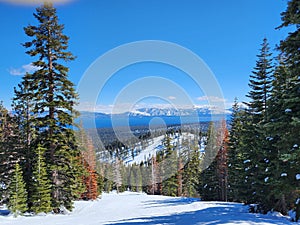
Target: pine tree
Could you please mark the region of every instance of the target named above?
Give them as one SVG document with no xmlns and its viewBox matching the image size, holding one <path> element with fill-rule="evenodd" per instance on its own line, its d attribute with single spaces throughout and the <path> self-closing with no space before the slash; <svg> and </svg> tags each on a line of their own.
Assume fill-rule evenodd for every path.
<svg viewBox="0 0 300 225">
<path fill-rule="evenodd" d="M 272 147 L 273 155 L 277 155 L 277 160 L 271 161 L 271 166 L 272 176 L 269 182 L 273 189 L 269 196 L 270 201 L 274 209 L 286 214 L 288 210 L 294 207 L 295 202 L 300 196 L 300 181 L 295 178 L 299 172 L 300 162 L 300 144 L 299 140 L 300 126 L 300 83 L 299 79 L 300 67 L 299 63 L 300 55 L 299 51 L 300 29 L 300 20 L 299 1 L 295 0 L 290 0 L 286 11 L 282 13 L 282 25 L 278 28 L 287 27 L 291 27 L 296 30 L 289 33 L 286 39 L 281 42 L 279 48 L 281 52 L 279 60 L 279 65 L 274 76 L 273 88 L 270 108 L 271 120 L 267 127 L 271 131 L 270 140 Z"/>
<path fill-rule="evenodd" d="M 169 134 L 167 134 L 165 138 L 165 155 L 164 159 L 162 163 L 163 170 L 162 177 L 163 175 L 162 190 L 162 194 L 170 196 L 177 196 L 178 183 L 177 182 L 177 174 L 178 168 L 177 151 L 171 143 L 171 138 Z"/>
<path fill-rule="evenodd" d="M 265 126 L 269 120 L 268 110 L 271 92 L 271 87 L 273 68 L 271 55 L 267 39 L 265 38 L 262 43 L 259 55 L 257 57 L 256 65 L 250 77 L 249 86 L 251 88 L 247 96 L 250 101 L 246 103 L 248 107 L 246 111 L 247 117 L 243 133 L 244 137 L 244 147 L 243 154 L 245 158 L 244 162 L 245 180 L 247 182 L 246 186 L 248 191 L 248 202 L 250 203 L 254 202 L 263 205 L 265 196 L 268 191 L 265 184 L 266 174 L 266 169 L 268 166 L 268 150 L 270 147 L 267 141 L 268 134 L 266 132 Z"/>
<path fill-rule="evenodd" d="M 187 163 L 185 163 L 185 165 L 183 169 L 183 175 L 182 173 L 183 180 L 182 184 L 183 188 L 183 195 L 187 197 L 197 197 L 198 194 L 199 182 L 200 165 L 200 154 L 198 150 L 198 146 L 189 146 L 188 152 L 189 151 Z"/>
<path fill-rule="evenodd" d="M 48 2 L 42 6 L 37 8 L 34 17 L 39 21 L 37 26 L 30 25 L 24 28 L 25 32 L 32 40 L 23 45 L 28 49 L 26 53 L 30 56 L 38 59 L 31 64 L 37 67 L 37 70 L 31 74 L 26 74 L 16 93 L 15 101 L 25 99 L 30 92 L 30 111 L 29 113 L 32 124 L 36 131 L 36 135 L 31 145 L 31 149 L 35 149 L 39 143 L 46 150 L 45 155 L 45 160 L 49 168 L 52 189 L 51 194 L 52 206 L 55 212 L 59 212 L 59 206 L 65 206 L 68 210 L 72 209 L 72 202 L 77 194 L 75 192 L 77 188 L 80 175 L 78 167 L 82 166 L 79 161 L 80 152 L 76 145 L 75 136 L 72 127 L 74 124 L 74 118 L 77 113 L 74 109 L 77 97 L 72 83 L 68 79 L 68 73 L 69 69 L 61 63 L 75 59 L 73 55 L 67 51 L 69 38 L 63 34 L 64 26 L 59 24 L 56 9 Z M 26 104 L 22 110 L 25 112 Z"/>
<path fill-rule="evenodd" d="M 6 110 L 0 101 L 0 160 L 0 172 L 1 186 L 0 193 L 3 199 L 7 199 L 9 196 L 8 187 L 12 181 L 13 177 L 13 172 L 15 169 L 15 165 L 21 157 L 20 150 L 20 143 L 18 130 L 18 126 L 16 122 L 14 117 L 10 115 L 7 109 Z"/>
<path fill-rule="evenodd" d="M 104 191 L 108 193 L 112 191 L 113 187 L 113 182 L 114 178 L 113 167 L 109 164 L 105 164 L 104 167 Z"/>
<path fill-rule="evenodd" d="M 228 167 L 228 196 L 230 201 L 241 201 L 242 184 L 244 180 L 243 159 L 243 151 L 242 153 L 243 145 L 241 137 L 243 128 L 243 124 L 242 117 L 243 112 L 239 107 L 237 99 L 235 99 L 233 107 L 232 106 L 233 111 L 231 117 L 229 136 L 228 145 L 228 163 L 227 161 Z"/>
<path fill-rule="evenodd" d="M 100 171 L 101 171 L 99 174 L 98 172 L 97 179 L 97 185 L 98 189 L 97 191 L 100 196 L 101 196 L 104 190 L 104 174 L 103 174 L 101 170 L 100 170 L 100 166 L 97 166 L 97 171 Z"/>
<path fill-rule="evenodd" d="M 18 163 L 17 162 L 15 166 L 14 175 L 12 181 L 9 186 L 10 194 L 9 202 L 8 206 L 10 210 L 14 213 L 15 216 L 20 215 L 21 215 L 28 210 L 27 203 L 27 193 L 24 180 L 22 171 Z"/>
<path fill-rule="evenodd" d="M 136 183 L 137 183 L 136 180 L 136 173 L 135 169 L 136 165 L 132 165 L 130 169 L 129 182 L 130 190 L 134 192 L 136 192 L 137 191 L 136 186 L 137 186 Z"/>
<path fill-rule="evenodd" d="M 34 143 L 36 135 L 36 130 L 34 124 L 35 118 L 36 116 L 32 113 L 33 107 L 33 103 L 32 99 L 34 98 L 34 92 L 30 91 L 30 87 L 29 82 L 26 78 L 31 75 L 27 73 L 22 78 L 22 82 L 18 85 L 18 89 L 14 87 L 15 96 L 13 99 L 12 107 L 14 111 L 14 119 L 18 125 L 18 136 L 20 144 L 19 153 L 23 159 L 21 166 L 24 171 L 24 178 L 28 192 L 29 205 L 31 205 L 30 201 L 33 188 L 32 185 L 32 181 L 33 163 L 36 147 Z"/>
<path fill-rule="evenodd" d="M 2 187 L 0 192 L 3 199 L 9 195 L 6 193 L 6 188 L 9 184 L 11 175 L 10 174 L 14 165 L 14 164 L 11 166 L 9 158 L 10 150 L 12 146 L 9 145 L 8 140 L 9 137 L 11 133 L 11 131 L 9 123 L 10 118 L 9 115 L 8 110 L 4 107 L 2 102 L 0 102 L 0 171 L 1 185 Z"/>
<path fill-rule="evenodd" d="M 139 165 L 140 166 L 136 166 L 135 170 L 136 182 L 136 190 L 137 192 L 141 192 L 142 190 L 143 183 L 143 179 L 141 171 L 141 166 Z"/>
<path fill-rule="evenodd" d="M 201 162 L 203 170 L 204 170 L 209 167 L 215 158 L 218 152 L 219 148 L 219 146 L 217 142 L 218 141 L 217 138 L 218 134 L 217 133 L 217 126 L 214 122 L 210 122 L 209 125 L 207 135 L 207 140 L 205 144 L 206 147 L 205 150 L 204 156 L 202 162 Z"/>
<path fill-rule="evenodd" d="M 271 91 L 272 75 L 274 69 L 272 63 L 272 53 L 270 53 L 270 48 L 268 42 L 265 37 L 261 46 L 260 53 L 257 57 L 256 65 L 250 76 L 249 86 L 251 89 L 247 96 L 250 100 L 250 102 L 246 103 L 250 109 L 250 111 L 253 116 L 254 123 L 257 124 L 263 121 L 268 121 L 268 102 L 270 98 Z"/>
<path fill-rule="evenodd" d="M 37 149 L 36 150 L 36 161 L 34 164 L 32 183 L 33 183 L 33 190 L 34 190 L 32 194 L 31 199 L 32 204 L 31 209 L 34 213 L 40 213 L 42 212 L 47 213 L 51 211 L 52 210 L 51 205 L 51 187 L 49 177 L 47 173 L 47 170 L 44 157 L 45 149 L 43 148 L 39 145 Z"/>
</svg>

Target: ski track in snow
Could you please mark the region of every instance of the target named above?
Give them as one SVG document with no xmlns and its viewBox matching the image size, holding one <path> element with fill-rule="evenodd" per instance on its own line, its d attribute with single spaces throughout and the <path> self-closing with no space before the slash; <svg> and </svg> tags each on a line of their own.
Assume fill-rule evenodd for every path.
<svg viewBox="0 0 300 225">
<path fill-rule="evenodd" d="M 69 215 L 54 215 L 50 214 L 42 216 L 24 217 L 20 216 L 16 218 L 12 216 L 0 216 L 0 224 L 3 225 L 108 225 L 112 224 L 119 225 L 156 225 L 160 224 L 185 225 L 231 225 L 235 224 L 244 225 L 268 225 L 275 224 L 279 225 L 292 224 L 297 224 L 289 221 L 286 217 L 281 216 L 254 214 L 247 213 L 247 207 L 237 203 L 209 202 L 199 201 L 198 199 L 160 196 L 153 196 L 140 193 L 127 192 L 119 194 L 113 193 L 107 194 L 103 194 L 102 198 L 96 201 L 79 201 L 75 202 L 75 209 Z"/>
</svg>

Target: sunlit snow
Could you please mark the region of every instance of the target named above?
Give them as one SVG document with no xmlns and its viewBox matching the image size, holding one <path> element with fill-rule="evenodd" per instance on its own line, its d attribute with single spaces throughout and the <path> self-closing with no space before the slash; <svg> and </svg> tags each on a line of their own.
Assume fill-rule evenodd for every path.
<svg viewBox="0 0 300 225">
<path fill-rule="evenodd" d="M 12 215 L 8 216 L 0 216 L 0 225 L 94 225 L 106 225 L 110 224 L 123 225 L 156 225 L 160 224 L 185 225 L 233 225 L 237 224 L 242 225 L 265 225 L 278 224 L 282 225 L 289 224 L 294 224 L 285 217 L 275 214 L 264 215 L 258 214 L 252 214 L 248 213 L 248 208 L 242 204 L 236 203 L 214 202 L 203 202 L 198 199 L 147 195 L 142 193 L 135 193 L 127 192 L 119 194 L 115 193 L 103 194 L 102 199 L 93 202 L 87 201 L 79 201 L 75 202 L 75 209 L 69 215 L 55 215 L 51 214 L 45 215 L 14 218 Z"/>
</svg>

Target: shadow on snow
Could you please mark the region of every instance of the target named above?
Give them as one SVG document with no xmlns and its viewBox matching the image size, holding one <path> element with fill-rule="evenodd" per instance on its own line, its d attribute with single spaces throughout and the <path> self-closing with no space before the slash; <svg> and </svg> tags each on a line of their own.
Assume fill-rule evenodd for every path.
<svg viewBox="0 0 300 225">
<path fill-rule="evenodd" d="M 245 223 L 251 225 L 259 223 L 265 223 L 281 225 L 294 224 L 283 217 L 281 218 L 267 215 L 255 214 L 248 213 L 246 207 L 241 207 L 241 204 L 234 203 L 210 202 L 203 202 L 203 203 L 208 205 L 208 208 L 200 209 L 193 212 L 174 213 L 170 215 L 162 216 L 140 217 L 116 221 L 111 221 L 110 223 L 106 223 L 106 225 L 112 224 L 117 225 L 154 225 L 161 224 L 184 225 L 193 225 L 197 224 L 206 225 L 217 225 L 230 223 L 239 224 Z M 157 207 L 185 205 L 193 203 L 199 201 L 199 199 L 174 198 L 165 200 L 149 201 L 143 202 L 150 207 Z"/>
</svg>

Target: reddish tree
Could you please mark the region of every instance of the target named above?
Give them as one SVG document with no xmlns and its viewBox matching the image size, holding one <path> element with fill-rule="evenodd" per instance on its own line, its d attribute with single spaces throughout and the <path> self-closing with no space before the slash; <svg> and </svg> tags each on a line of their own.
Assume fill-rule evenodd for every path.
<svg viewBox="0 0 300 225">
<path fill-rule="evenodd" d="M 227 163 L 228 135 L 228 130 L 226 126 L 226 122 L 224 119 L 221 124 L 220 133 L 219 131 L 220 136 L 220 140 L 222 140 L 220 144 L 220 148 L 216 157 L 217 165 L 217 171 L 219 191 L 219 199 L 222 201 L 227 201 L 227 193 L 228 167 Z"/>
<path fill-rule="evenodd" d="M 177 196 L 182 196 L 183 192 L 182 194 L 183 190 L 182 192 L 183 188 L 183 174 L 182 176 L 184 167 L 183 165 L 181 156 L 180 158 L 179 156 L 178 165 L 177 180 L 178 187 L 177 188 Z"/>
<path fill-rule="evenodd" d="M 84 182 L 86 186 L 86 191 L 82 194 L 82 198 L 85 199 L 89 200 L 93 200 L 97 199 L 98 195 L 99 195 L 97 182 L 98 176 L 96 172 L 96 160 L 94 148 L 90 139 L 87 142 L 87 146 L 86 151 L 82 152 L 84 161 L 83 159 L 84 166 L 86 169 L 87 173 L 83 178 Z"/>
</svg>

